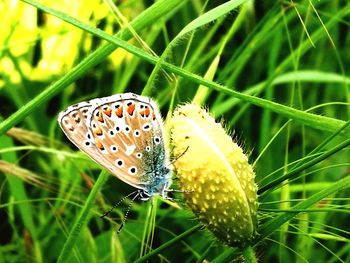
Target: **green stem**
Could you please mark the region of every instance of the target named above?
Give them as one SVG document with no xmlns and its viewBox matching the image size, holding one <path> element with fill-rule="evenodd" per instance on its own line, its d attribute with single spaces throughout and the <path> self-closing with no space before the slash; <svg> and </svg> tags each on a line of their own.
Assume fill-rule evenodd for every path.
<svg viewBox="0 0 350 263">
<path fill-rule="evenodd" d="M 244 260 L 245 263 L 257 263 L 257 259 L 255 255 L 255 252 L 251 246 L 248 246 L 243 249 L 242 253 Z"/>
<path fill-rule="evenodd" d="M 337 146 L 330 150 L 316 157 L 291 171 L 278 178 L 267 184 L 259 188 L 258 193 L 260 195 L 267 191 L 272 191 L 275 187 L 279 186 L 282 182 L 288 179 L 294 179 L 293 176 L 298 174 L 308 168 L 313 166 L 317 164 L 350 145 L 350 139 L 348 139 L 338 144 Z"/>
<path fill-rule="evenodd" d="M 78 238 L 82 228 L 87 222 L 88 214 L 92 206 L 95 199 L 97 193 L 101 188 L 106 180 L 108 176 L 108 174 L 106 171 L 102 171 L 99 176 L 90 193 L 87 199 L 85 204 L 82 209 L 70 232 L 62 250 L 60 254 L 57 263 L 63 262 L 67 262 L 68 257 L 72 254 L 71 252 Z"/>
<path fill-rule="evenodd" d="M 299 213 L 300 209 L 307 209 L 321 200 L 327 197 L 332 194 L 340 191 L 343 189 L 350 187 L 350 176 L 347 176 L 335 182 L 330 186 L 321 190 L 309 197 L 305 200 L 292 207 L 289 211 L 282 214 L 274 218 L 269 220 L 263 224 L 259 228 L 259 234 L 253 242 L 255 244 L 265 239 L 269 235 L 276 231 L 279 227 L 293 218 Z"/>
<path fill-rule="evenodd" d="M 200 224 L 195 226 L 181 234 L 169 241 L 160 246 L 152 251 L 146 255 L 133 262 L 137 263 L 144 262 L 150 258 L 151 257 L 158 254 L 163 250 L 182 239 L 192 234 L 198 230 L 203 226 L 201 225 Z"/>
<path fill-rule="evenodd" d="M 200 76 L 187 71 L 153 56 L 123 40 L 124 36 L 112 36 L 101 30 L 90 26 L 65 14 L 32 0 L 21 0 L 32 5 L 41 10 L 73 25 L 81 29 L 109 42 L 100 52 L 95 51 L 62 78 L 41 93 L 6 119 L 0 125 L 0 134 L 2 134 L 17 124 L 33 111 L 40 105 L 47 101 L 79 77 L 89 69 L 97 64 L 117 47 L 120 47 L 144 60 L 154 64 L 161 63 L 163 68 L 190 80 L 196 83 L 216 90 L 224 93 L 248 103 L 270 110 L 276 113 L 314 128 L 326 131 L 333 132 L 346 123 L 344 121 L 323 116 L 309 113 L 268 100 L 238 92 L 231 87 L 227 87 L 205 79 Z M 332 18 L 327 24 L 327 28 L 331 28 L 339 19 L 348 14 L 348 6 L 346 6 L 338 12 L 336 17 Z M 291 60 L 288 56 L 276 70 L 277 75 L 289 66 Z M 159 3 L 169 5 L 174 2 L 178 5 L 177 1 L 167 1 L 158 1 L 155 5 Z M 320 38 L 321 32 L 324 33 L 322 28 L 314 34 L 313 39 Z M 350 132 L 349 126 L 341 134 L 347 138 Z M 305 42 L 302 53 L 306 52 L 309 48 L 309 42 Z M 162 6 L 164 11 L 167 6 Z"/>
</svg>

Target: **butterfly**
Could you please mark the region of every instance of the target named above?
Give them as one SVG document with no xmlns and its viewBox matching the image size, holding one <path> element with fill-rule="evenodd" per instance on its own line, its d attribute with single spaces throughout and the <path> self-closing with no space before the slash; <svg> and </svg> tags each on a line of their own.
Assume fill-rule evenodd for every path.
<svg viewBox="0 0 350 263">
<path fill-rule="evenodd" d="M 143 200 L 147 200 L 155 195 L 160 195 L 165 198 L 171 184 L 171 172 L 170 163 L 164 137 L 163 122 L 156 103 L 149 98 L 131 93 L 124 93 L 102 98 L 98 98 L 76 104 L 69 107 L 58 115 L 58 122 L 61 128 L 69 140 L 92 159 L 106 169 L 115 176 L 126 183 L 138 189 L 137 193 Z"/>
</svg>

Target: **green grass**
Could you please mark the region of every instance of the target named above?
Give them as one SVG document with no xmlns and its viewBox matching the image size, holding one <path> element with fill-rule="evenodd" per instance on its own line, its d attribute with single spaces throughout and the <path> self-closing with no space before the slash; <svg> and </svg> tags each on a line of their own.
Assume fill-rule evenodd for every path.
<svg viewBox="0 0 350 263">
<path fill-rule="evenodd" d="M 227 262 L 244 259 L 249 262 L 350 262 L 349 204 L 350 84 L 349 22 L 350 4 L 345 1 L 225 1 L 193 1 L 173 0 L 145 1 L 118 1 L 116 8 L 111 1 L 75 1 L 70 5 L 55 1 L 22 0 L 17 3 L 8 1 L 1 10 L 3 29 L 0 38 L 0 199 L 1 236 L 0 262 L 145 262 L 203 262 Z M 153 97 L 158 103 L 165 119 L 169 119 L 175 106 L 192 101 L 207 107 L 219 122 L 223 119 L 228 131 L 234 131 L 233 137 L 244 147 L 254 165 L 259 192 L 259 234 L 248 249 L 229 248 L 217 241 L 195 218 L 177 195 L 179 205 L 159 199 L 148 202 L 137 202 L 131 207 L 130 218 L 120 234 L 116 234 L 129 202 L 123 202 L 108 218 L 100 219 L 100 215 L 133 189 L 107 173 L 68 142 L 56 122 L 57 114 L 68 106 L 80 101 L 124 92 L 132 92 Z"/>
</svg>

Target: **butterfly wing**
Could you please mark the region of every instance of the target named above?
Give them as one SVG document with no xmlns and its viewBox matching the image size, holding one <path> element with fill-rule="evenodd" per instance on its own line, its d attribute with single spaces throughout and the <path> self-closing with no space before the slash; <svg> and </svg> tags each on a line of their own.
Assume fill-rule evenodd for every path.
<svg viewBox="0 0 350 263">
<path fill-rule="evenodd" d="M 100 154 L 108 165 L 107 169 L 116 176 L 127 183 L 140 188 L 147 189 L 148 185 L 154 182 L 152 177 L 162 161 L 161 165 L 164 165 L 164 161 L 166 156 L 162 126 L 162 121 L 157 108 L 156 104 L 146 97 L 140 96 L 130 93 L 118 94 L 110 97 L 102 98 L 99 103 L 92 109 L 90 119 L 86 122 L 93 136 L 96 147 Z"/>
<path fill-rule="evenodd" d="M 71 106 L 59 115 L 58 121 L 62 129 L 67 136 L 78 148 L 121 180 L 137 188 L 145 190 L 154 182 L 154 172 L 159 170 L 164 164 L 167 155 L 165 150 L 162 123 L 156 104 L 146 97 L 139 96 L 131 93 L 119 94 L 108 97 L 96 99 Z"/>
<path fill-rule="evenodd" d="M 89 102 L 82 102 L 77 104 L 76 104 L 69 107 L 64 111 L 59 114 L 58 118 L 58 122 L 61 128 L 72 143 L 76 145 L 78 148 L 90 156 L 97 150 L 92 139 L 92 136 L 86 124 L 87 119 L 90 115 L 90 111 L 92 106 Z"/>
</svg>

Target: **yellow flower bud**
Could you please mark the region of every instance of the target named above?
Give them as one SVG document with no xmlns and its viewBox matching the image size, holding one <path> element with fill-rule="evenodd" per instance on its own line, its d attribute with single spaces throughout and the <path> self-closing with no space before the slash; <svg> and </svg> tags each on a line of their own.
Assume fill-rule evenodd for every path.
<svg viewBox="0 0 350 263">
<path fill-rule="evenodd" d="M 184 193 L 186 203 L 197 216 L 218 239 L 231 246 L 244 246 L 256 235 L 258 205 L 257 198 L 257 187 L 254 181 L 255 175 L 247 157 L 242 150 L 225 131 L 221 124 L 216 122 L 207 112 L 196 105 L 190 104 L 179 107 L 175 112 L 170 122 L 172 144 L 174 156 L 181 156 L 174 162 L 180 186 Z"/>
</svg>

